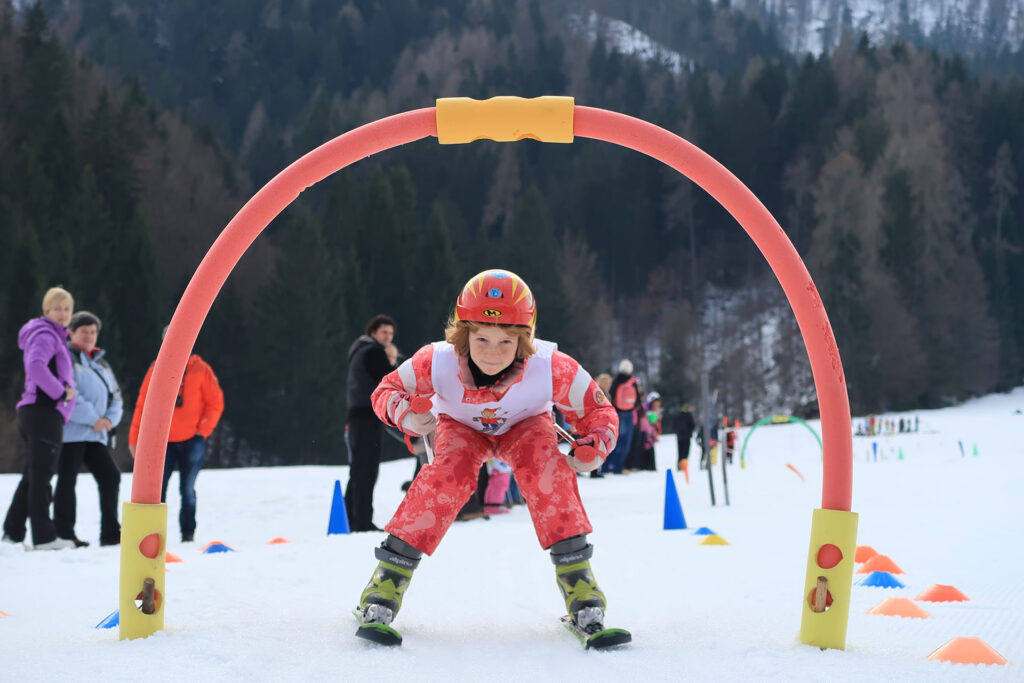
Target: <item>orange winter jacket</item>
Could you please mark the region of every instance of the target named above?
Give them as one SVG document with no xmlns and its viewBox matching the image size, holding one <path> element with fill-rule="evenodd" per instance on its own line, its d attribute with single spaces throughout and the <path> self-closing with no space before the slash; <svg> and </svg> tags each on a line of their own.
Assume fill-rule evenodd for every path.
<svg viewBox="0 0 1024 683">
<path fill-rule="evenodd" d="M 216 426 L 224 409 L 223 394 L 216 377 L 209 365 L 196 354 L 192 354 L 188 360 L 182 382 L 178 391 L 178 400 L 173 412 L 168 441 L 172 443 L 186 441 L 198 434 L 208 438 Z M 137 445 L 144 405 L 155 363 L 150 365 L 141 385 L 132 420 L 129 436 L 129 445 L 133 446 Z"/>
</svg>

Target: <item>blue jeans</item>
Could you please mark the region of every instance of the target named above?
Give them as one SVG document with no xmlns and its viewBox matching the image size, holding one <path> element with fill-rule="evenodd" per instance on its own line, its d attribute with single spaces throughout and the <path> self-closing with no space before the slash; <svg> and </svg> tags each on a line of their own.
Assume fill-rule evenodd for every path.
<svg viewBox="0 0 1024 683">
<path fill-rule="evenodd" d="M 632 411 L 617 411 L 619 420 L 619 430 L 617 442 L 615 447 L 609 455 L 602 467 L 602 471 L 606 473 L 622 473 L 626 457 L 630 448 L 634 428 Z"/>
<path fill-rule="evenodd" d="M 186 441 L 168 443 L 164 466 L 161 502 L 165 502 L 170 477 L 175 469 L 179 469 L 179 485 L 181 497 L 181 507 L 179 517 L 180 529 L 183 537 L 191 538 L 194 534 L 196 526 L 196 501 L 195 482 L 204 460 L 205 452 L 205 440 L 200 434 Z"/>
</svg>

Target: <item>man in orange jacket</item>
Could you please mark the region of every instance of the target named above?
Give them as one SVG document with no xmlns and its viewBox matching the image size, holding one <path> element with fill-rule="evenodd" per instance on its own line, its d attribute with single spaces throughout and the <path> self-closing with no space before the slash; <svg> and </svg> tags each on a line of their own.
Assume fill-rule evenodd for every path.
<svg viewBox="0 0 1024 683">
<path fill-rule="evenodd" d="M 206 440 L 215 428 L 223 411 L 223 394 L 216 377 L 209 365 L 196 354 L 192 354 L 188 360 L 183 378 L 179 387 L 172 418 L 164 466 L 161 501 L 165 503 L 169 479 L 174 470 L 178 468 L 181 499 L 179 521 L 183 543 L 193 541 L 196 525 L 196 501 L 195 482 L 204 460 Z M 149 368 L 141 385 L 129 433 L 129 450 L 134 458 L 145 401 L 155 362 Z"/>
</svg>

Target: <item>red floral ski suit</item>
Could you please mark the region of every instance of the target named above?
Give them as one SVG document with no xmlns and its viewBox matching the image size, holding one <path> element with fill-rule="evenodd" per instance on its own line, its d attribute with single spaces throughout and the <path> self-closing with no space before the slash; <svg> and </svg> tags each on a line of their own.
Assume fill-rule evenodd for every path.
<svg viewBox="0 0 1024 683">
<path fill-rule="evenodd" d="M 520 420 L 502 434 L 493 435 L 493 425 L 463 423 L 441 411 L 434 436 L 434 460 L 420 471 L 385 530 L 430 556 L 476 487 L 479 469 L 484 462 L 494 456 L 510 464 L 529 509 L 540 544 L 545 549 L 565 538 L 593 531 L 578 492 L 576 474 L 558 449 L 550 411 Z M 556 350 L 551 356 L 551 390 L 549 399 L 565 416 L 571 432 L 584 436 L 591 435 L 610 452 L 617 438 L 617 413 L 588 373 L 571 357 Z M 396 392 L 409 395 L 432 396 L 436 390 L 432 381 L 433 345 L 427 345 L 382 380 L 371 398 L 375 412 L 386 424 L 394 424 L 388 415 L 387 405 Z M 492 387 L 476 388 L 465 357 L 459 359 L 459 374 L 466 404 L 501 402 L 511 387 L 522 380 L 529 360 L 515 363 L 508 375 Z"/>
</svg>

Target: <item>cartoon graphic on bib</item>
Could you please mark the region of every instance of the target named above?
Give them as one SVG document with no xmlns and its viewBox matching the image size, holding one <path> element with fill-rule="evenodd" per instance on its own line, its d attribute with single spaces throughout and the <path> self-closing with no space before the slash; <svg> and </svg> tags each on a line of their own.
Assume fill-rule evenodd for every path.
<svg viewBox="0 0 1024 683">
<path fill-rule="evenodd" d="M 505 418 L 497 416 L 497 409 L 489 408 L 481 410 L 481 417 L 472 417 L 473 421 L 480 423 L 482 432 L 492 434 L 496 433 L 507 420 Z"/>
</svg>

